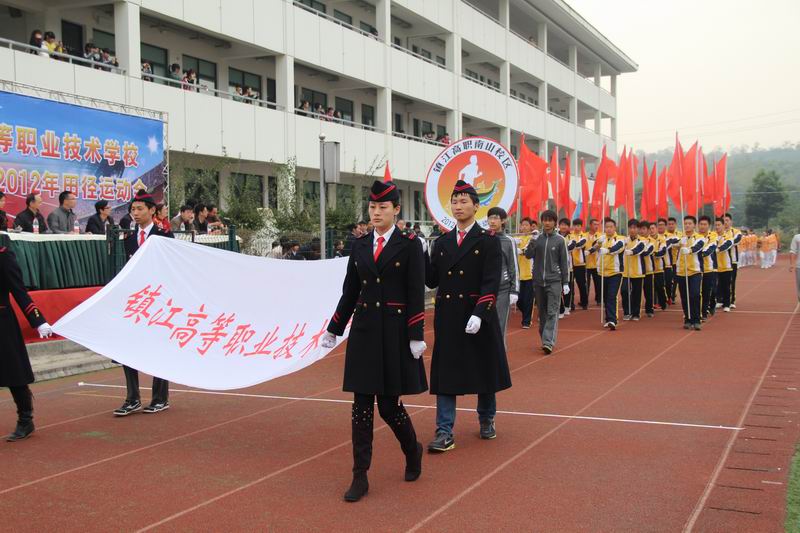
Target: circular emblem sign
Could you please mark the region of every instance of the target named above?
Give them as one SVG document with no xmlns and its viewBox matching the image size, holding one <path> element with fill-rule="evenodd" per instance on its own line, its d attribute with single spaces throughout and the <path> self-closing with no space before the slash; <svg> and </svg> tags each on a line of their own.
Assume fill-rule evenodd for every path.
<svg viewBox="0 0 800 533">
<path fill-rule="evenodd" d="M 450 206 L 450 198 L 456 182 L 461 179 L 474 187 L 479 196 L 480 206 L 476 216 L 477 222 L 484 228 L 488 228 L 487 213 L 491 207 L 500 207 L 509 212 L 514 209 L 518 184 L 518 172 L 515 159 L 508 150 L 494 139 L 482 137 L 469 137 L 458 141 L 445 148 L 433 162 L 426 177 L 425 197 L 429 211 L 434 219 L 441 227 L 451 230 L 456 226 L 456 221 L 452 214 Z"/>
</svg>

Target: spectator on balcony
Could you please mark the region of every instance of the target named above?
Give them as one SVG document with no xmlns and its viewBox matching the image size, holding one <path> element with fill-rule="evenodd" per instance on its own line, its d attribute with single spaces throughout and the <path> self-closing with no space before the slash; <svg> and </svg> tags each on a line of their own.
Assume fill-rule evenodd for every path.
<svg viewBox="0 0 800 533">
<path fill-rule="evenodd" d="M 191 231 L 193 227 L 194 214 L 191 206 L 183 205 L 176 216 L 171 219 L 170 223 L 172 232 L 185 231 Z"/>
<path fill-rule="evenodd" d="M 26 209 L 16 215 L 14 222 L 14 227 L 20 229 L 24 232 L 34 233 L 34 228 L 33 224 L 34 220 L 38 222 L 38 229 L 39 233 L 46 233 L 48 228 L 45 220 L 43 216 L 40 212 L 40 208 L 43 201 L 41 195 L 37 193 L 31 193 L 26 196 Z"/>
<path fill-rule="evenodd" d="M 194 230 L 199 233 L 203 234 L 208 233 L 208 223 L 207 219 L 208 215 L 208 208 L 202 203 L 197 203 L 194 208 Z"/>
<path fill-rule="evenodd" d="M 170 67 L 169 75 L 168 77 L 175 82 L 170 84 L 176 87 L 180 86 L 183 78 L 181 71 L 181 66 L 177 63 L 173 63 Z"/>
<path fill-rule="evenodd" d="M 339 110 L 335 110 L 334 112 L 333 119 L 335 122 L 340 123 L 342 122 L 343 118 L 342 114 Z"/>
<path fill-rule="evenodd" d="M 182 80 L 182 87 L 186 90 L 192 91 L 196 91 L 197 81 L 197 77 L 195 71 L 192 69 L 188 69 L 184 74 Z"/>
<path fill-rule="evenodd" d="M 334 114 L 335 112 L 333 107 L 328 107 L 326 112 L 325 113 L 325 120 L 330 121 L 334 121 Z"/>
<path fill-rule="evenodd" d="M 301 100 L 300 104 L 298 107 L 298 114 L 302 116 L 307 116 L 309 113 L 311 109 L 310 107 L 310 103 L 306 100 Z"/>
<path fill-rule="evenodd" d="M 250 99 L 251 100 L 246 100 L 250 103 L 256 104 L 255 103 L 257 102 L 254 102 L 260 98 L 260 93 L 251 87 L 250 88 L 249 86 L 245 88 L 244 95 L 245 97 Z"/>
<path fill-rule="evenodd" d="M 451 142 L 449 135 L 447 132 L 443 132 L 445 133 L 436 140 L 440 143 L 446 146 L 450 144 Z"/>
<path fill-rule="evenodd" d="M 34 54 L 38 54 L 40 56 L 48 56 L 47 50 L 48 50 L 47 46 L 44 40 L 41 30 L 36 29 L 32 33 L 28 44 L 32 47 L 40 50 L 41 51 L 31 50 L 30 49 L 30 53 Z"/>
<path fill-rule="evenodd" d="M 153 219 L 153 223 L 157 226 L 164 231 L 168 233 L 171 231 L 171 225 L 170 220 L 168 215 L 169 213 L 167 206 L 162 203 L 156 204 L 156 210 Z"/>
<path fill-rule="evenodd" d="M 109 49 L 106 48 L 102 50 L 101 61 L 104 65 L 105 64 L 110 66 L 104 70 L 110 71 L 113 70 L 109 67 L 118 67 L 118 62 L 116 58 L 112 56 Z"/>
<path fill-rule="evenodd" d="M 145 81 L 153 81 L 152 77 L 147 75 L 153 73 L 151 65 L 147 62 L 142 62 L 142 79 Z"/>
<path fill-rule="evenodd" d="M 76 205 L 77 201 L 75 194 L 69 191 L 64 191 L 59 194 L 59 207 L 52 211 L 47 218 L 47 223 L 51 232 L 57 234 L 68 234 L 73 232 L 77 218 L 73 210 Z"/>
<path fill-rule="evenodd" d="M 242 102 L 244 94 L 241 86 L 237 84 L 235 84 L 232 91 L 232 97 L 233 101 L 240 102 Z"/>
<path fill-rule="evenodd" d="M 99 62 L 100 58 L 99 49 L 92 43 L 90 42 L 85 44 L 83 58 L 89 61 Z"/>
<path fill-rule="evenodd" d="M 63 53 L 64 51 L 63 43 L 61 41 L 57 41 L 55 34 L 51 31 L 46 31 L 44 34 L 44 48 L 49 52 Z"/>
<path fill-rule="evenodd" d="M 5 194 L 0 190 L 0 231 L 6 231 L 8 228 L 8 220 L 6 212 L 4 211 L 6 199 L 5 201 Z"/>
<path fill-rule="evenodd" d="M 88 234 L 105 235 L 108 226 L 113 226 L 114 222 L 111 216 L 112 208 L 106 200 L 101 200 L 95 203 L 96 214 L 88 219 L 85 231 Z"/>
</svg>

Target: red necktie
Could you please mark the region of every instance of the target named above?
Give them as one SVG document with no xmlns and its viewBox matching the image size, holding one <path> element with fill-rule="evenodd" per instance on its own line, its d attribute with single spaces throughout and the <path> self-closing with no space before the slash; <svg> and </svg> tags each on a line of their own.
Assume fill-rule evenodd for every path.
<svg viewBox="0 0 800 533">
<path fill-rule="evenodd" d="M 144 230 L 140 230 L 138 245 L 141 246 L 144 244 L 146 236 L 146 234 Z"/>
<path fill-rule="evenodd" d="M 376 249 L 374 253 L 374 259 L 377 263 L 378 258 L 381 253 L 383 249 L 384 237 L 380 236 L 377 240 L 377 245 Z"/>
<path fill-rule="evenodd" d="M 466 231 L 458 231 L 458 241 L 457 243 L 459 247 L 460 247 L 465 237 L 466 233 Z"/>
</svg>

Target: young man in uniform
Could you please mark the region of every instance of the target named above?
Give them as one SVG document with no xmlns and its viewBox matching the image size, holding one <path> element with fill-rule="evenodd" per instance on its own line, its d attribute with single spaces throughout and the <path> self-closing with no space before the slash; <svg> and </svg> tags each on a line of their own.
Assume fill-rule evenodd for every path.
<svg viewBox="0 0 800 533">
<path fill-rule="evenodd" d="M 672 250 L 675 245 L 674 239 L 670 239 L 667 232 L 667 220 L 664 218 L 659 218 L 657 224 L 658 239 L 661 243 L 661 247 L 664 252 L 662 256 L 664 274 L 663 272 L 664 293 L 665 301 L 667 306 L 673 303 L 671 292 L 673 288 L 674 267 Z"/>
<path fill-rule="evenodd" d="M 665 260 L 668 255 L 666 245 L 666 240 L 664 236 L 658 233 L 658 224 L 654 223 L 650 223 L 649 228 L 649 238 L 654 247 L 653 256 L 653 279 L 654 301 L 664 312 L 667 308 L 667 300 L 665 276 L 666 265 Z"/>
<path fill-rule="evenodd" d="M 173 233 L 162 230 L 159 226 L 154 224 L 153 218 L 156 210 L 156 204 L 154 198 L 144 190 L 139 190 L 131 203 L 131 214 L 134 224 L 134 230 L 125 238 L 124 243 L 126 254 L 129 259 L 145 243 L 146 239 L 154 236 L 173 238 Z M 139 374 L 137 370 L 123 365 L 127 391 L 126 399 L 122 406 L 113 412 L 116 417 L 126 416 L 142 409 L 139 386 Z M 157 377 L 153 377 L 152 386 L 152 396 L 150 405 L 144 409 L 143 413 L 156 413 L 169 409 L 169 382 Z"/>
<path fill-rule="evenodd" d="M 574 307 L 573 303 L 574 293 L 574 278 L 571 253 L 575 245 L 574 241 L 570 239 L 570 220 L 566 218 L 561 218 L 558 222 L 558 233 L 565 241 L 567 249 L 567 261 L 569 274 L 568 277 L 568 290 L 562 295 L 559 311 L 559 319 L 569 315 Z"/>
<path fill-rule="evenodd" d="M 587 298 L 591 286 L 594 285 L 594 298 L 597 306 L 599 307 L 601 302 L 601 296 L 600 275 L 598 272 L 598 260 L 596 248 L 594 248 L 595 240 L 601 236 L 600 222 L 596 219 L 592 218 L 589 222 L 589 230 L 586 236 L 586 269 L 587 291 Z"/>
<path fill-rule="evenodd" d="M 34 378 L 24 340 L 14 311 L 11 306 L 9 295 L 13 296 L 32 328 L 37 330 L 41 338 L 51 337 L 52 329 L 30 297 L 24 285 L 22 273 L 13 251 L 4 247 L 0 247 L 0 337 L 3 341 L 0 345 L 0 387 L 8 387 L 16 404 L 18 419 L 15 430 L 5 438 L 9 443 L 27 438 L 34 432 L 33 413 L 33 398 L 29 385 L 34 382 Z"/>
<path fill-rule="evenodd" d="M 677 260 L 680 248 L 680 240 L 683 236 L 683 232 L 677 229 L 677 221 L 675 217 L 668 217 L 667 222 L 667 228 L 665 234 L 670 257 L 673 271 L 671 276 L 672 282 L 668 289 L 668 302 L 671 306 L 676 300 L 677 282 L 675 278 L 677 274 Z"/>
<path fill-rule="evenodd" d="M 715 220 L 715 228 L 718 235 L 716 259 L 717 269 L 717 279 L 715 299 L 717 308 L 722 308 L 724 312 L 730 312 L 731 280 L 733 265 L 732 261 L 733 255 L 733 241 L 730 237 L 730 233 L 726 232 L 724 226 L 724 219 L 721 217 Z"/>
<path fill-rule="evenodd" d="M 702 261 L 701 254 L 707 243 L 695 232 L 696 218 L 687 214 L 684 218 L 684 234 L 680 240 L 679 256 L 676 265 L 676 280 L 681 296 L 681 301 L 684 317 L 684 329 L 701 330 L 700 315 L 702 272 Z"/>
<path fill-rule="evenodd" d="M 638 226 L 638 231 L 639 239 L 645 243 L 645 249 L 641 255 L 644 267 L 644 272 L 643 289 L 645 313 L 647 317 L 652 318 L 654 315 L 654 306 L 655 296 L 654 281 L 655 265 L 654 261 L 655 245 L 654 241 L 650 237 L 650 223 L 644 220 L 640 220 Z"/>
<path fill-rule="evenodd" d="M 375 181 L 370 189 L 369 212 L 374 230 L 353 240 L 341 297 L 322 342 L 323 348 L 334 348 L 336 336 L 342 336 L 352 316 L 352 321 L 346 353 L 343 390 L 354 394 L 351 422 L 353 454 L 353 481 L 344 496 L 345 501 L 356 502 L 368 492 L 369 486 L 367 474 L 371 464 L 373 436 L 374 403 L 376 395 L 380 416 L 396 436 L 406 460 L 405 481 L 414 481 L 420 476 L 423 448 L 417 440 L 414 426 L 398 396 L 409 394 L 418 394 L 428 389 L 422 357 L 426 347 L 424 340 L 424 290 L 425 261 L 420 240 L 413 231 L 403 232 L 394 224 L 400 212 L 400 196 L 394 182 Z"/>
<path fill-rule="evenodd" d="M 587 247 L 587 235 L 583 230 L 583 221 L 577 218 L 572 221 L 572 232 L 569 237 L 573 244 L 571 253 L 573 277 L 579 297 L 578 303 L 583 310 L 588 309 L 587 269 L 586 271 Z M 575 310 L 574 296 L 573 292 L 571 309 Z"/>
<path fill-rule="evenodd" d="M 435 241 L 426 271 L 426 284 L 431 288 L 437 288 L 434 323 L 435 341 L 430 371 L 431 393 L 437 396 L 436 437 L 428 446 L 429 452 L 443 452 L 453 449 L 455 445 L 453 434 L 456 412 L 457 395 L 478 394 L 477 407 L 481 439 L 495 439 L 496 392 L 512 387 L 510 375 L 496 309 L 502 263 L 500 241 L 492 232 L 482 229 L 475 219 L 480 204 L 477 193 L 471 185 L 459 179 L 451 195 L 451 211 L 456 221 L 455 228 Z"/>
<path fill-rule="evenodd" d="M 497 296 L 497 302 L 496 307 L 501 331 L 505 344 L 507 322 L 509 317 L 510 307 L 517 303 L 519 294 L 517 255 L 516 244 L 512 238 L 505 234 L 505 228 L 507 217 L 506 211 L 498 206 L 489 209 L 487 216 L 490 230 L 494 232 L 501 244 L 502 261 L 500 287 Z"/>
<path fill-rule="evenodd" d="M 731 309 L 736 309 L 736 286 L 739 257 L 739 246 L 742 239 L 742 232 L 733 227 L 731 213 L 724 213 L 723 218 L 727 237 L 733 241 L 732 266 L 730 297 Z M 750 245 L 753 259 L 755 255 L 755 238 Z M 750 264 L 756 264 L 754 262 Z"/>
<path fill-rule="evenodd" d="M 534 291 L 532 277 L 532 261 L 524 256 L 524 251 L 533 237 L 531 234 L 532 230 L 532 220 L 528 217 L 521 219 L 520 226 L 520 230 L 522 234 L 518 239 L 518 249 L 519 281 L 520 286 L 517 306 L 522 316 L 522 329 L 529 329 L 531 325 L 532 311 L 534 300 Z"/>
<path fill-rule="evenodd" d="M 701 302 L 701 321 L 706 321 L 710 314 L 712 317 L 715 313 L 715 302 L 714 298 L 716 287 L 716 265 L 717 235 L 710 230 L 711 224 L 710 216 L 702 215 L 698 220 L 698 232 L 701 238 L 705 241 L 705 245 L 701 253 L 702 263 Z"/>
<path fill-rule="evenodd" d="M 624 268 L 621 292 L 623 311 L 623 321 L 633 320 L 637 322 L 640 318 L 643 284 L 645 273 L 644 258 L 642 254 L 646 252 L 648 244 L 639 238 L 638 229 L 639 221 L 631 218 L 628 222 L 628 235 L 624 252 Z"/>
<path fill-rule="evenodd" d="M 608 216 L 604 222 L 604 233 L 595 240 L 593 247 L 598 256 L 598 270 L 602 278 L 601 282 L 604 308 L 602 309 L 604 326 L 613 332 L 617 325 L 617 302 L 624 266 L 625 239 L 617 234 L 616 222 Z"/>
</svg>

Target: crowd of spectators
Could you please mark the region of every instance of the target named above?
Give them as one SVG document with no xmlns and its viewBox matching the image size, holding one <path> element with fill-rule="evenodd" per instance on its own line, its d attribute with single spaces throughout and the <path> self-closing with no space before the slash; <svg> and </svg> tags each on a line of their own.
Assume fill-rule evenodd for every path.
<svg viewBox="0 0 800 533">
<path fill-rule="evenodd" d="M 304 116 L 316 117 L 323 121 L 336 122 L 344 122 L 342 114 L 339 110 L 336 110 L 332 107 L 324 108 L 321 103 L 316 103 L 313 107 L 313 111 L 309 101 L 302 99 L 297 108 L 297 114 Z"/>
<path fill-rule="evenodd" d="M 81 57 L 86 60 L 94 63 L 92 68 L 109 71 L 114 67 L 118 67 L 119 65 L 117 60 L 108 48 L 101 49 L 91 42 L 85 44 L 83 51 L 70 49 L 61 41 L 57 39 L 55 33 L 51 31 L 43 31 L 36 29 L 31 33 L 29 44 L 32 48 L 30 53 L 59 60 L 65 60 L 65 55 L 70 55 L 76 57 Z"/>
</svg>

